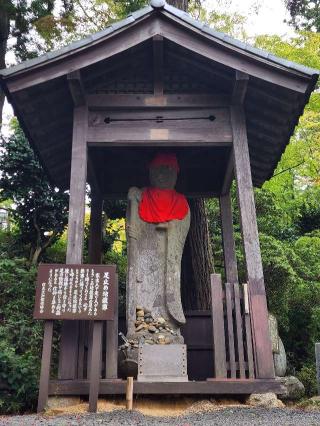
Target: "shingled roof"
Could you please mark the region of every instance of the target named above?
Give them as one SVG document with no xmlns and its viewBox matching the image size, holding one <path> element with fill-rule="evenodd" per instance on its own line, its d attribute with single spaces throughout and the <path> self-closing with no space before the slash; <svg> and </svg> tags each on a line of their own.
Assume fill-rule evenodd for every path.
<svg viewBox="0 0 320 426">
<path fill-rule="evenodd" d="M 49 52 L 39 57 L 0 71 L 1 84 L 6 93 L 25 132 L 52 180 L 58 187 L 67 188 L 69 183 L 73 105 L 67 82 L 66 75 L 79 68 L 87 93 L 152 93 L 151 77 L 148 69 L 152 52 L 151 40 L 156 34 L 164 37 L 164 53 L 167 66 L 164 93 L 219 93 L 230 95 L 236 70 L 247 73 L 250 77 L 245 103 L 252 174 L 254 185 L 260 185 L 271 176 L 293 132 L 319 76 L 319 71 L 277 57 L 267 52 L 234 39 L 227 35 L 214 30 L 205 23 L 195 20 L 188 14 L 167 4 L 162 0 L 152 0 L 150 5 L 111 25 L 99 32 L 56 51 Z"/>
</svg>

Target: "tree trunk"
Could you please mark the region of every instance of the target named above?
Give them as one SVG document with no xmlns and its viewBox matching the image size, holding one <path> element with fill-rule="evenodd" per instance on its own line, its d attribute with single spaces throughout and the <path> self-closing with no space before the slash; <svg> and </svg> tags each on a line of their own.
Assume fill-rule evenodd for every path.
<svg viewBox="0 0 320 426">
<path fill-rule="evenodd" d="M 0 3 L 0 70 L 6 67 L 5 61 L 5 57 L 7 49 L 7 44 L 9 33 L 9 2 L 6 0 L 2 0 Z M 0 128 L 1 130 L 3 108 L 5 97 L 4 93 L 0 86 Z"/>
<path fill-rule="evenodd" d="M 189 201 L 191 216 L 191 223 L 189 233 L 186 242 L 182 260 L 181 278 L 182 284 L 182 296 L 183 306 L 185 310 L 203 310 L 210 309 L 211 298 L 210 283 L 210 274 L 214 272 L 213 256 L 209 237 L 209 233 L 207 217 L 204 201 L 203 199 L 194 199 Z"/>
<path fill-rule="evenodd" d="M 167 2 L 168 4 L 180 9 L 184 11 L 188 11 L 188 0 L 167 0 Z"/>
<path fill-rule="evenodd" d="M 214 272 L 213 256 L 209 238 L 209 234 L 207 216 L 203 199 L 194 199 L 189 202 L 191 214 L 191 224 L 188 236 L 186 242 L 182 260 L 181 273 L 182 302 L 185 310 L 201 310 L 210 309 L 211 298 L 210 281 L 210 274 Z M 188 0 L 167 0 L 167 3 L 184 11 L 188 12 Z"/>
</svg>

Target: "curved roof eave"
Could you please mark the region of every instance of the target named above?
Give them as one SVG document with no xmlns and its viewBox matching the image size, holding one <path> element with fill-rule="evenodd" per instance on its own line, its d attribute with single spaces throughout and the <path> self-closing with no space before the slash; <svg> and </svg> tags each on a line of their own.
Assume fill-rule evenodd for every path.
<svg viewBox="0 0 320 426">
<path fill-rule="evenodd" d="M 127 27 L 131 26 L 155 13 L 160 13 L 172 19 L 179 20 L 196 30 L 201 32 L 205 36 L 227 47 L 235 48 L 240 51 L 258 60 L 262 60 L 270 65 L 274 64 L 285 68 L 285 69 L 294 73 L 300 73 L 310 78 L 315 75 L 319 76 L 319 70 L 314 69 L 276 56 L 264 50 L 252 46 L 248 44 L 235 39 L 224 33 L 216 31 L 206 24 L 193 18 L 187 13 L 165 3 L 163 7 L 157 7 L 149 5 L 131 14 L 126 18 L 112 24 L 103 30 L 78 41 L 72 43 L 58 50 L 49 52 L 36 58 L 21 63 L 9 68 L 0 70 L 0 75 L 5 79 L 18 75 L 37 67 L 49 64 L 52 62 L 86 49 L 102 41 Z"/>
</svg>

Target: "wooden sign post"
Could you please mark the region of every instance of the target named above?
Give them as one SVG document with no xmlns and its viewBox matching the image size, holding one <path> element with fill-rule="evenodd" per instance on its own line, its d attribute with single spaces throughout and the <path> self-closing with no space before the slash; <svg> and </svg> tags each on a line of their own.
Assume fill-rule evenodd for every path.
<svg viewBox="0 0 320 426">
<path fill-rule="evenodd" d="M 113 321 L 117 312 L 115 299 L 117 278 L 115 265 L 73 265 L 43 264 L 39 266 L 38 272 L 34 313 L 34 318 L 45 320 L 38 403 L 38 412 L 43 411 L 47 402 L 49 385 L 53 327 L 53 320 L 94 320 L 91 352 L 89 404 L 89 411 L 95 412 L 97 408 L 97 403 L 99 388 L 101 352 L 102 348 L 102 329 L 103 321 Z"/>
</svg>

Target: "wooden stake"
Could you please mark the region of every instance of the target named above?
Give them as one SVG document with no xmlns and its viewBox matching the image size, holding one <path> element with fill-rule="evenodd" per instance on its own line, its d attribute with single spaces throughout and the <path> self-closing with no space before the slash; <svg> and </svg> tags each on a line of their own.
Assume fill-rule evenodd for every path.
<svg viewBox="0 0 320 426">
<path fill-rule="evenodd" d="M 126 408 L 131 411 L 133 407 L 133 377 L 127 377 L 126 396 Z"/>
<path fill-rule="evenodd" d="M 53 320 L 45 321 L 44 329 L 43 348 L 42 352 L 41 369 L 40 377 L 39 392 L 37 412 L 39 413 L 44 411 L 45 407 L 47 403 L 49 382 L 50 372 L 51 354 L 52 348 L 53 324 Z"/>
</svg>

